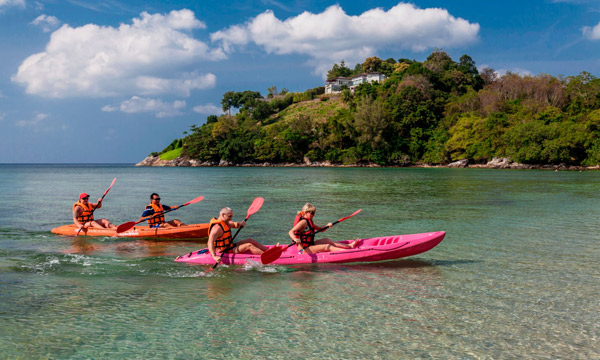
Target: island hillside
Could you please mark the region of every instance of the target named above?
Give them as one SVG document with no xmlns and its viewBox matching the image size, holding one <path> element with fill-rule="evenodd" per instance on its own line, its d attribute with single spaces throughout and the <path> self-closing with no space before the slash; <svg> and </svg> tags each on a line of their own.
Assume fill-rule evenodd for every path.
<svg viewBox="0 0 600 360">
<path fill-rule="evenodd" d="M 326 86 L 295 93 L 270 87 L 265 98 L 257 91 L 227 92 L 222 98 L 223 116 L 210 115 L 205 124 L 192 126 L 182 139 L 176 139 L 164 150 L 152 154 L 138 165 L 186 166 L 285 165 L 380 166 L 423 166 L 432 165 L 512 167 L 597 167 L 600 163 L 600 80 L 586 71 L 574 76 L 522 75 L 509 72 L 500 77 L 493 69 L 485 68 L 480 72 L 472 58 L 464 54 L 457 63 L 445 51 L 435 50 L 422 62 L 405 59 L 380 59 L 372 56 L 351 70 L 343 61 L 329 71 Z M 365 78 L 374 74 L 383 80 L 358 83 L 353 79 Z M 239 111 L 234 115 L 230 115 L 233 108 Z"/>
</svg>

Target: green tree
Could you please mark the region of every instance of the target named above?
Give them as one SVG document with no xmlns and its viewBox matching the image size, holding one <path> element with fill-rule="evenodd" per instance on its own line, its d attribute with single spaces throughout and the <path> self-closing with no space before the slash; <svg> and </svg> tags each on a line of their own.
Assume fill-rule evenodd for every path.
<svg viewBox="0 0 600 360">
<path fill-rule="evenodd" d="M 347 67 L 344 60 L 342 60 L 339 66 L 337 63 L 333 65 L 332 69 L 330 69 L 327 73 L 327 78 L 328 80 L 333 79 L 339 77 L 347 77 L 352 75 L 352 70 Z"/>
</svg>

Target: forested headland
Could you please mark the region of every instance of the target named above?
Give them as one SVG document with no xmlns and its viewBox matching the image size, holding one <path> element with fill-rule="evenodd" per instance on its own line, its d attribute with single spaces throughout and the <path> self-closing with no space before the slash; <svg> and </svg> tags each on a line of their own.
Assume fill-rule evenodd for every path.
<svg viewBox="0 0 600 360">
<path fill-rule="evenodd" d="M 237 165 L 241 164 L 328 163 L 335 165 L 353 165 L 410 166 L 422 164 L 446 164 L 466 158 L 471 164 L 483 164 L 495 158 L 507 158 L 518 163 L 543 165 L 562 164 L 584 166 L 600 166 L 600 79 L 587 72 L 572 76 L 522 75 L 508 72 L 500 77 L 493 69 L 478 70 L 472 58 L 465 54 L 456 62 L 445 51 L 435 50 L 422 62 L 405 59 L 380 59 L 372 56 L 351 70 L 342 62 L 334 65 L 328 73 L 328 79 L 367 72 L 381 72 L 388 77 L 383 83 L 367 83 L 359 85 L 353 93 L 347 88 L 337 95 L 325 94 L 322 86 L 298 94 L 271 87 L 266 98 L 256 91 L 228 92 L 223 95 L 222 104 L 225 115 L 210 115 L 205 124 L 192 126 L 182 139 L 177 139 L 159 154 L 175 154 L 207 165 L 216 164 Z M 236 115 L 230 115 L 232 109 L 237 109 Z"/>
</svg>

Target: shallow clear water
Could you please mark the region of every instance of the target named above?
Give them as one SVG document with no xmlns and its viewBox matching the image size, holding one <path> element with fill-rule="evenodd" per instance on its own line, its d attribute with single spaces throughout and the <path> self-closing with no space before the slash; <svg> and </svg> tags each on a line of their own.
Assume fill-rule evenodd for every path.
<svg viewBox="0 0 600 360">
<path fill-rule="evenodd" d="M 20 359 L 43 358 L 71 359 L 108 358 L 362 359 L 439 358 L 482 359 L 534 358 L 600 359 L 600 311 L 599 230 L 600 172 L 570 172 L 464 169 L 194 168 L 142 168 L 107 165 L 0 165 L 0 304 L 0 347 L 3 358 Z M 158 192 L 166 205 L 180 205 L 202 194 L 206 199 L 167 215 L 189 223 L 206 222 L 225 205 L 234 209 L 234 220 L 242 220 L 254 197 L 263 196 L 266 203 L 248 222 L 240 237 L 251 237 L 268 244 L 288 242 L 287 234 L 296 211 L 308 200 L 317 206 L 316 223 L 322 225 L 363 209 L 362 213 L 335 226 L 326 234 L 335 240 L 445 230 L 446 240 L 429 252 L 403 260 L 365 264 L 293 266 L 222 266 L 208 273 L 205 267 L 174 263 L 175 257 L 206 245 L 201 243 L 54 236 L 49 229 L 70 222 L 70 208 L 80 192 L 89 192 L 93 199 L 100 197 L 115 176 L 117 180 L 95 217 L 106 217 L 116 224 L 137 219 L 152 192 Z"/>
</svg>

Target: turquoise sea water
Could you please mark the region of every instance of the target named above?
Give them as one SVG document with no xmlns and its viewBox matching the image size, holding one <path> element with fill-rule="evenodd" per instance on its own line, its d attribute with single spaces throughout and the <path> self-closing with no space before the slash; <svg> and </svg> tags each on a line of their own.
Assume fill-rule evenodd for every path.
<svg viewBox="0 0 600 360">
<path fill-rule="evenodd" d="M 599 229 L 600 172 L 572 172 L 466 169 L 203 168 L 139 168 L 121 165 L 0 165 L 0 357 L 11 359 L 185 359 L 595 359 L 600 358 L 600 252 Z M 94 216 L 107 218 L 116 224 L 137 220 L 151 192 L 158 192 L 166 205 L 180 205 L 202 194 L 206 200 L 166 215 L 190 223 L 206 222 L 225 205 L 234 209 L 234 220 L 242 220 L 255 196 L 265 197 L 264 205 L 249 221 L 239 238 L 252 237 L 267 244 L 286 243 L 295 212 L 308 200 L 317 206 L 316 224 L 337 220 L 362 207 L 362 213 L 335 226 L 326 234 L 335 240 L 445 230 L 446 240 L 429 252 L 403 260 L 364 264 L 293 266 L 222 266 L 208 273 L 205 267 L 174 263 L 174 257 L 205 246 L 201 243 L 54 236 L 49 229 L 71 222 L 71 207 L 80 192 L 89 192 L 93 199 L 100 197 L 116 176 L 117 181 Z"/>
</svg>

